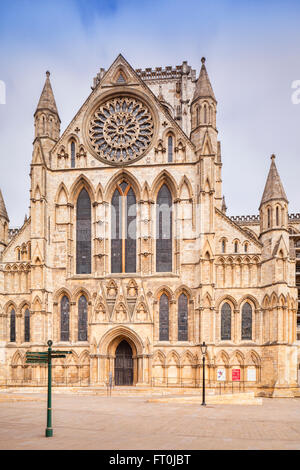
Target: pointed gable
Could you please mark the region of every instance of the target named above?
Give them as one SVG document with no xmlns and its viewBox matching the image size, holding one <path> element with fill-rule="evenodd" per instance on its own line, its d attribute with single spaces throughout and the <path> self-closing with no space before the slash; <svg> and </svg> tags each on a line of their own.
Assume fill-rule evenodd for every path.
<svg viewBox="0 0 300 470">
<path fill-rule="evenodd" d="M 263 204 L 272 200 L 284 200 L 288 203 L 287 197 L 284 190 L 275 162 L 275 155 L 271 155 L 271 164 L 264 191 L 261 202 L 260 207 Z"/>
</svg>

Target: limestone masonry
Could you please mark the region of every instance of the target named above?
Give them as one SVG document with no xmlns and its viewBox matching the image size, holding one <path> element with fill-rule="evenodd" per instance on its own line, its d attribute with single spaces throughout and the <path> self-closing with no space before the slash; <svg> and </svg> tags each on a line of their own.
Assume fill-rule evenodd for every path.
<svg viewBox="0 0 300 470">
<path fill-rule="evenodd" d="M 168 386 L 195 386 L 202 382 L 201 342 L 207 343 L 206 378 L 210 387 L 217 387 L 220 382 L 244 382 L 246 386 L 267 394 L 290 393 L 298 382 L 300 326 L 297 316 L 300 294 L 300 214 L 289 214 L 287 197 L 279 176 L 273 154 L 258 215 L 228 217 L 222 189 L 222 158 L 216 123 L 217 103 L 207 72 L 204 57 L 199 75 L 184 61 L 181 66 L 140 70 L 134 70 L 120 54 L 108 70 L 101 69 L 93 81 L 92 92 L 64 132 L 60 133 L 60 120 L 50 81 L 49 71 L 34 117 L 35 133 L 31 166 L 30 213 L 21 228 L 9 228 L 9 216 L 0 190 L 0 384 L 40 385 L 46 378 L 46 366 L 25 364 L 25 352 L 47 350 L 47 339 L 53 339 L 55 349 L 71 349 L 70 357 L 55 360 L 53 373 L 54 383 L 72 385 L 103 385 L 111 380 L 117 385 Z"/>
</svg>

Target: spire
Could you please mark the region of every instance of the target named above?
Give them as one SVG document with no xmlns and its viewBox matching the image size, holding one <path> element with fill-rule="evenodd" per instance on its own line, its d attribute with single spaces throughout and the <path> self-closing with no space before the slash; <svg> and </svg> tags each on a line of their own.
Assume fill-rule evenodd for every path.
<svg viewBox="0 0 300 470">
<path fill-rule="evenodd" d="M 59 116 L 53 92 L 51 85 L 50 78 L 50 73 L 48 70 L 46 73 L 46 79 L 45 83 L 35 114 L 40 110 L 48 110 Z"/>
<path fill-rule="evenodd" d="M 284 190 L 275 162 L 275 157 L 274 153 L 271 157 L 271 164 L 264 191 L 261 202 L 260 207 L 263 204 L 272 200 L 284 200 L 288 203 L 287 197 Z"/>
<path fill-rule="evenodd" d="M 1 190 L 0 188 L 0 217 L 4 217 L 8 222 L 9 220 L 6 208 L 3 197 Z"/>
<path fill-rule="evenodd" d="M 215 101 L 217 100 L 216 99 L 211 85 L 205 65 L 206 58 L 205 60 L 204 56 L 201 60 L 202 64 L 198 80 L 197 80 L 194 94 L 193 101 L 199 98 L 211 98 Z"/>
</svg>

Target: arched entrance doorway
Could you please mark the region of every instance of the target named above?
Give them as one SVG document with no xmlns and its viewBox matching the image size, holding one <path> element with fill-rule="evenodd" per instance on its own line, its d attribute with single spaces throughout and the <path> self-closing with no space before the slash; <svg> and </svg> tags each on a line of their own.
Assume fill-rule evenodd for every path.
<svg viewBox="0 0 300 470">
<path fill-rule="evenodd" d="M 121 341 L 116 350 L 115 357 L 115 385 L 133 385 L 133 357 L 132 350 L 130 346 L 126 340 Z"/>
</svg>

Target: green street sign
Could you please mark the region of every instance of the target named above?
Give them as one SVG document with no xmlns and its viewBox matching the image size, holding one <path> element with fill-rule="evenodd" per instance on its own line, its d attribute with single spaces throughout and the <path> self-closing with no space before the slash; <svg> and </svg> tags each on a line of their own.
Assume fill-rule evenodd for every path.
<svg viewBox="0 0 300 470">
<path fill-rule="evenodd" d="M 50 339 L 47 343 L 49 347 L 47 352 L 26 352 L 26 364 L 48 364 L 48 388 L 47 411 L 47 427 L 45 433 L 45 437 L 53 437 L 52 420 L 52 363 L 52 359 L 57 358 L 65 358 L 67 354 L 72 354 L 72 351 L 57 351 L 59 350 L 52 351 L 51 347 L 53 343 Z"/>
</svg>

